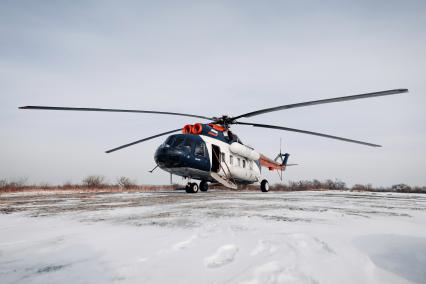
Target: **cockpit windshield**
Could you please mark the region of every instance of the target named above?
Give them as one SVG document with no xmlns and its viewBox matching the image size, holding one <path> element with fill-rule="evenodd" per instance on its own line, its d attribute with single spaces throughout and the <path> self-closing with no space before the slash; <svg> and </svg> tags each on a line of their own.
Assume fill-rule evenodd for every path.
<svg viewBox="0 0 426 284">
<path fill-rule="evenodd" d="M 184 146 L 191 148 L 193 143 L 193 142 L 190 138 L 183 135 L 173 135 L 169 137 L 168 137 L 164 143 L 164 145 L 165 145 L 176 148 L 180 148 Z"/>
<path fill-rule="evenodd" d="M 237 135 L 230 131 L 228 131 L 228 138 L 231 143 L 236 142 L 242 144 L 244 143 L 239 139 L 239 137 Z"/>
<path fill-rule="evenodd" d="M 174 147 L 179 147 L 183 145 L 185 140 L 185 137 L 181 136 L 178 136 L 177 138 L 176 136 L 171 146 Z"/>
</svg>

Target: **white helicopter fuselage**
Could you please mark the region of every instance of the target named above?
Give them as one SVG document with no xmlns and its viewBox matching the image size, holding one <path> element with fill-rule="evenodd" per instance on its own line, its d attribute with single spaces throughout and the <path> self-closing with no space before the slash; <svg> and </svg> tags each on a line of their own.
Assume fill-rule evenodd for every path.
<svg viewBox="0 0 426 284">
<path fill-rule="evenodd" d="M 242 155 L 235 152 L 231 151 L 231 144 L 222 141 L 205 135 L 197 135 L 196 138 L 200 140 L 196 142 L 202 141 L 205 148 L 204 155 L 197 155 L 193 153 L 193 149 L 186 152 L 182 150 L 175 151 L 172 146 L 161 144 L 160 149 L 166 148 L 168 161 L 163 162 L 156 155 L 156 162 L 162 169 L 172 174 L 191 179 L 204 180 L 211 182 L 218 182 L 213 176 L 217 175 L 225 179 L 231 180 L 235 183 L 242 184 L 251 184 L 259 181 L 261 177 L 261 172 L 259 162 L 251 158 L 247 155 Z M 175 159 L 180 162 L 171 163 L 169 162 Z M 178 136 L 193 136 L 181 134 Z M 241 147 L 245 147 L 249 148 L 242 144 Z"/>
<path fill-rule="evenodd" d="M 221 176 L 225 176 L 230 174 L 232 178 L 241 181 L 245 183 L 251 183 L 258 182 L 261 178 L 261 171 L 257 160 L 251 159 L 247 156 L 243 156 L 231 150 L 231 144 L 226 143 L 221 141 L 204 135 L 200 135 L 200 138 L 202 138 L 206 144 L 208 151 L 211 164 L 213 164 L 214 156 L 213 147 L 217 145 L 220 149 L 221 154 L 220 161 L 220 165 L 219 169 L 217 173 Z M 240 145 L 243 147 L 247 147 L 246 145 Z"/>
</svg>

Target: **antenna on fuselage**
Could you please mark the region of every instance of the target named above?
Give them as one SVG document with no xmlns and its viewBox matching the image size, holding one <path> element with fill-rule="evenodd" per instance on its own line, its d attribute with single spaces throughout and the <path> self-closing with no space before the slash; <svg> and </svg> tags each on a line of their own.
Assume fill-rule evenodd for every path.
<svg viewBox="0 0 426 284">
<path fill-rule="evenodd" d="M 153 171 L 159 167 L 159 165 L 156 165 L 153 169 L 148 172 L 153 173 Z"/>
</svg>

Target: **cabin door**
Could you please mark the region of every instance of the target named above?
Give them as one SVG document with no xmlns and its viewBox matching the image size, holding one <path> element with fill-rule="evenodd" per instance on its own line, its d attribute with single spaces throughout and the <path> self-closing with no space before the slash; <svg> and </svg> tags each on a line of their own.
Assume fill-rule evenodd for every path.
<svg viewBox="0 0 426 284">
<path fill-rule="evenodd" d="M 220 158 L 221 154 L 220 147 L 216 145 L 212 144 L 212 164 L 211 171 L 214 172 L 219 172 L 220 168 Z"/>
</svg>

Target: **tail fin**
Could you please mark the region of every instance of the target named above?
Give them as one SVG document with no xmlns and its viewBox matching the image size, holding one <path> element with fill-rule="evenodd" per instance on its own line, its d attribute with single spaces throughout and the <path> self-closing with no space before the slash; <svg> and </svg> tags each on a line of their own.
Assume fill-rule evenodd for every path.
<svg viewBox="0 0 426 284">
<path fill-rule="evenodd" d="M 282 140 L 280 137 L 280 151 L 276 158 L 273 160 L 276 162 L 279 160 L 277 159 L 281 159 L 281 166 L 285 166 L 284 167 L 287 165 L 288 159 L 290 155 L 290 154 L 287 153 L 283 154 L 282 153 L 282 149 L 281 151 L 282 145 Z"/>
<path fill-rule="evenodd" d="M 278 161 L 279 159 L 281 160 L 281 164 L 282 166 L 286 166 L 290 155 L 289 153 L 282 154 L 281 151 L 274 160 L 274 161 Z"/>
<path fill-rule="evenodd" d="M 284 166 L 286 166 L 289 158 L 290 154 L 286 153 L 285 152 L 284 157 L 282 164 Z"/>
</svg>

